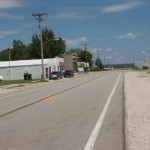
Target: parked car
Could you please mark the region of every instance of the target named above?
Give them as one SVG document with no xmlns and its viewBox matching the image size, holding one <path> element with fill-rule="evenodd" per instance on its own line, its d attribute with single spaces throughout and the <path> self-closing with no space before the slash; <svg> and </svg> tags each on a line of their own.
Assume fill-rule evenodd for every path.
<svg viewBox="0 0 150 150">
<path fill-rule="evenodd" d="M 61 71 L 53 71 L 49 76 L 50 81 L 52 79 L 62 79 L 62 75 Z"/>
<path fill-rule="evenodd" d="M 74 77 L 74 71 L 72 70 L 66 70 L 64 73 L 64 78 L 73 77 Z"/>
</svg>

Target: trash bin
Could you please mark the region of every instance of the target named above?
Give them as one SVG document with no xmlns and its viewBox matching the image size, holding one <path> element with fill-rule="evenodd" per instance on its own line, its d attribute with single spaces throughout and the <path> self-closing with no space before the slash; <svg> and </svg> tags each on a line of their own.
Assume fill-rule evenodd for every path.
<svg viewBox="0 0 150 150">
<path fill-rule="evenodd" d="M 28 80 L 32 80 L 32 74 L 28 74 Z"/>
<path fill-rule="evenodd" d="M 28 80 L 28 73 L 24 73 L 24 80 Z"/>
</svg>

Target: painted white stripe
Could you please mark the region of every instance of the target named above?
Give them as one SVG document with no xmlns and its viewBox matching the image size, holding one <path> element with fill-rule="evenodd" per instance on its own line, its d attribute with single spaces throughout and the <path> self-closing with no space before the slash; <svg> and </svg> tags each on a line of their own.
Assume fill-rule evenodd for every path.
<svg viewBox="0 0 150 150">
<path fill-rule="evenodd" d="M 118 78 L 112 91 L 111 92 L 111 93 L 108 99 L 102 112 L 97 122 L 95 127 L 92 132 L 88 141 L 84 149 L 85 150 L 93 150 L 94 146 L 95 143 L 100 130 L 102 124 L 105 116 L 107 112 L 107 110 L 111 101 L 112 97 L 114 93 L 120 78 L 121 74 L 122 73 L 120 73 Z"/>
</svg>

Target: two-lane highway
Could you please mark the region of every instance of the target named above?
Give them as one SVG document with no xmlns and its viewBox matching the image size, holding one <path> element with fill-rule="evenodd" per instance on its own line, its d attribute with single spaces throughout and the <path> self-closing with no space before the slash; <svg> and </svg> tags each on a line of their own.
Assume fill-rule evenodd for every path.
<svg viewBox="0 0 150 150">
<path fill-rule="evenodd" d="M 85 75 L 74 78 L 59 81 L 52 84 L 46 84 L 22 91 L 20 91 L 6 95 L 0 96 L 0 148 L 3 150 L 124 150 L 124 144 L 123 97 L 123 73 L 115 71 L 113 72 L 103 72 L 89 73 Z"/>
</svg>

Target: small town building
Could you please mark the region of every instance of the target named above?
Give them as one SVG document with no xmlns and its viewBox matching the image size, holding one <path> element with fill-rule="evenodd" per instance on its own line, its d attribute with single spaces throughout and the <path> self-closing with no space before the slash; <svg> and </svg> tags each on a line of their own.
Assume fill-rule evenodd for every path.
<svg viewBox="0 0 150 150">
<path fill-rule="evenodd" d="M 4 77 L 3 78 L 3 80 L 13 80 L 24 79 L 25 75 L 24 77 L 25 74 L 29 74 L 31 79 L 40 79 L 42 74 L 42 66 L 41 59 L 35 59 L 33 60 L 27 60 L 9 61 L 0 61 L 0 76 Z M 53 71 L 59 71 L 63 72 L 64 68 L 64 58 L 60 58 L 56 57 L 57 58 L 44 59 L 43 62 L 44 68 L 44 72 L 45 78 L 48 78 L 50 73 Z"/>
<path fill-rule="evenodd" d="M 150 60 L 140 60 L 142 61 L 135 62 L 134 66 L 138 69 L 141 69 L 148 68 L 146 69 L 150 68 Z"/>
<path fill-rule="evenodd" d="M 77 63 L 78 67 L 78 71 L 80 72 L 84 72 L 85 70 L 84 69 L 85 67 L 89 67 L 89 63 L 81 62 L 79 62 Z"/>
<path fill-rule="evenodd" d="M 78 72 L 78 63 L 77 65 L 78 61 L 78 57 L 76 53 L 68 53 L 70 54 L 66 53 L 63 55 L 64 59 L 64 69 L 67 70 L 72 70 L 76 72 Z"/>
</svg>

